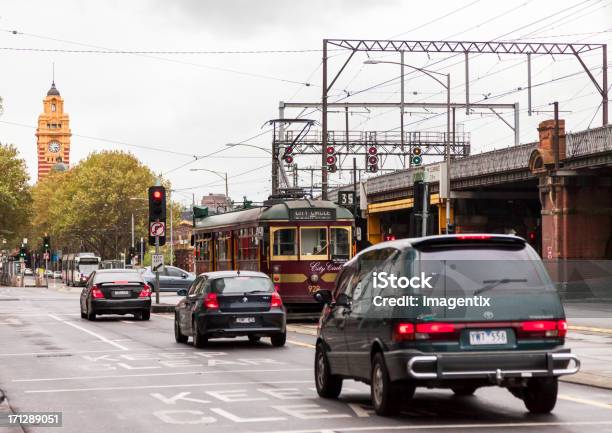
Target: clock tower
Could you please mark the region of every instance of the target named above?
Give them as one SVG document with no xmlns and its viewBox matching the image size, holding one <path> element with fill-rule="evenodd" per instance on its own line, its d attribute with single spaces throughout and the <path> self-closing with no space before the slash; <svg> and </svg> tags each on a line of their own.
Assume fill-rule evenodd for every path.
<svg viewBox="0 0 612 433">
<path fill-rule="evenodd" d="M 43 101 L 43 113 L 39 115 L 36 134 L 37 140 L 38 170 L 38 181 L 47 176 L 54 166 L 61 163 L 68 167 L 70 160 L 70 140 L 71 134 L 69 126 L 69 118 L 68 114 L 64 113 L 64 102 L 53 81 L 52 85 Z"/>
</svg>

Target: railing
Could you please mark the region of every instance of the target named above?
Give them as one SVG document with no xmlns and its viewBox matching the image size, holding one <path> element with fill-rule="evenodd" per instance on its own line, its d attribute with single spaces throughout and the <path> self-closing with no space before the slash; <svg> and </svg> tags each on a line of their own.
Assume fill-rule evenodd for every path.
<svg viewBox="0 0 612 433">
<path fill-rule="evenodd" d="M 591 129 L 575 133 L 566 134 L 566 150 L 568 158 L 594 154 L 605 152 L 612 151 L 612 125 Z"/>
</svg>

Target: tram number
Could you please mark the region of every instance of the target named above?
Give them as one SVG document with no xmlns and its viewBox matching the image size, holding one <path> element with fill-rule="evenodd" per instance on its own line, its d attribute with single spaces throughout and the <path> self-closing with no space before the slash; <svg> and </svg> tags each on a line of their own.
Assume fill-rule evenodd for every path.
<svg viewBox="0 0 612 433">
<path fill-rule="evenodd" d="M 309 285 L 308 288 L 309 294 L 313 294 L 321 289 L 319 285 Z"/>
</svg>

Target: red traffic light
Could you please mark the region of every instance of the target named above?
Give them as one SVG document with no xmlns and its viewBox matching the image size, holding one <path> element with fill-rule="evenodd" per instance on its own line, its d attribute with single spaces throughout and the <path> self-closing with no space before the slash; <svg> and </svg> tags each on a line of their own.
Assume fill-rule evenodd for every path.
<svg viewBox="0 0 612 433">
<path fill-rule="evenodd" d="M 368 148 L 368 153 L 371 155 L 376 155 L 377 153 L 377 148 L 373 146 Z"/>
<path fill-rule="evenodd" d="M 284 157 L 284 161 L 288 164 L 291 164 L 293 161 L 293 157 L 289 155 L 288 155 Z"/>
<path fill-rule="evenodd" d="M 331 154 L 335 153 L 335 148 L 332 146 L 328 146 L 326 150 L 327 154 Z"/>
<path fill-rule="evenodd" d="M 368 163 L 372 165 L 377 164 L 378 160 L 379 159 L 375 156 L 372 156 L 368 157 Z"/>
<path fill-rule="evenodd" d="M 158 190 L 154 190 L 152 195 L 153 199 L 155 199 L 157 201 L 161 200 L 163 196 L 163 195 L 162 191 Z"/>
<path fill-rule="evenodd" d="M 333 156 L 328 156 L 326 160 L 328 165 L 331 165 L 335 164 L 336 160 L 335 156 L 331 155 Z"/>
</svg>

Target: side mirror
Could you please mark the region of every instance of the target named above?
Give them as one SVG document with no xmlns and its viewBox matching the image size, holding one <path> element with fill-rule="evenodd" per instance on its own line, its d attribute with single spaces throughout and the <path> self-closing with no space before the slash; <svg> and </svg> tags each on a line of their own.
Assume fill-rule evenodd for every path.
<svg viewBox="0 0 612 433">
<path fill-rule="evenodd" d="M 351 298 L 347 295 L 344 293 L 340 293 L 342 294 L 339 294 L 336 300 L 336 306 L 349 307 L 351 306 Z"/>
<path fill-rule="evenodd" d="M 183 288 L 184 289 L 181 289 L 177 290 L 177 295 L 180 296 L 187 296 L 187 290 Z"/>
<path fill-rule="evenodd" d="M 313 294 L 313 298 L 319 303 L 324 304 L 330 304 L 332 300 L 332 298 L 331 291 L 326 289 L 320 289 Z"/>
</svg>

